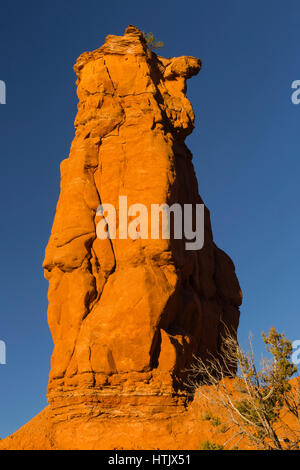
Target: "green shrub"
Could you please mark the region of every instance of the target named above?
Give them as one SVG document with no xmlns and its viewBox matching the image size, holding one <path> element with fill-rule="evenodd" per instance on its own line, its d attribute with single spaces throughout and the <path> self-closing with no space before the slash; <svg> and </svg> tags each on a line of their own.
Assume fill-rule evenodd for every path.
<svg viewBox="0 0 300 470">
<path fill-rule="evenodd" d="M 212 419 L 212 414 L 210 412 L 206 412 L 202 417 L 203 422 L 204 421 L 208 421 Z"/>
<path fill-rule="evenodd" d="M 211 442 L 208 439 L 200 444 L 200 450 L 224 450 L 224 446 Z"/>
<path fill-rule="evenodd" d="M 212 426 L 217 427 L 221 425 L 222 423 L 219 417 L 213 417 L 211 420 L 211 422 Z"/>
<path fill-rule="evenodd" d="M 142 33 L 149 48 L 152 49 L 159 49 L 163 47 L 164 47 L 164 43 L 161 41 L 157 41 L 153 33 L 151 32 L 147 33 L 143 31 Z"/>
</svg>

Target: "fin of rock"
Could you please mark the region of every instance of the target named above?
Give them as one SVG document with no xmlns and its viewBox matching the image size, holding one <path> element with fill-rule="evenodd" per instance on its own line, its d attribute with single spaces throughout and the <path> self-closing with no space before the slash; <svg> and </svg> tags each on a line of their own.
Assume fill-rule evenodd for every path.
<svg viewBox="0 0 300 470">
<path fill-rule="evenodd" d="M 96 234 L 96 226 L 101 218 L 96 210 L 100 204 L 111 204 L 118 209 L 120 196 L 127 196 L 127 205 L 142 204 L 150 210 L 151 204 L 201 204 L 191 153 L 185 145 L 185 138 L 193 131 L 194 113 L 186 94 L 186 80 L 199 72 L 201 61 L 193 57 L 163 58 L 150 51 L 139 29 L 130 25 L 123 36 L 108 36 L 104 45 L 95 51 L 82 54 L 74 67 L 77 77 L 78 111 L 75 123 L 76 131 L 69 157 L 61 163 L 61 191 L 43 267 L 49 283 L 49 302 L 48 319 L 54 343 L 48 390 L 49 406 L 21 430 L 1 443 L 1 448 L 184 448 L 186 433 L 182 429 L 182 442 L 177 442 L 167 424 L 171 418 L 181 426 L 188 399 L 184 386 L 184 375 L 194 355 L 218 354 L 224 325 L 237 332 L 241 293 L 232 260 L 213 243 L 209 211 L 205 206 L 205 243 L 200 251 L 185 250 L 185 240 L 151 239 L 99 239 Z"/>
</svg>

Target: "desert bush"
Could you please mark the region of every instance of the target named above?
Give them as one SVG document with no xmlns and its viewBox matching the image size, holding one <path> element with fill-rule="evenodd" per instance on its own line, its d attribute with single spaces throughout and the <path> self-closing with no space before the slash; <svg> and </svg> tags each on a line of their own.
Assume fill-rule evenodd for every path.
<svg viewBox="0 0 300 470">
<path fill-rule="evenodd" d="M 260 370 L 257 369 L 252 343 L 250 336 L 250 352 L 247 353 L 241 349 L 234 335 L 225 327 L 221 350 L 218 357 L 211 355 L 205 361 L 201 358 L 195 357 L 186 382 L 187 387 L 191 389 L 193 393 L 196 391 L 207 400 L 209 404 L 222 411 L 226 418 L 225 426 L 230 435 L 223 447 L 236 448 L 240 441 L 245 440 L 254 447 L 258 449 L 291 450 L 300 448 L 300 378 L 293 379 L 293 384 L 290 379 L 297 371 L 297 367 L 291 362 L 292 344 L 284 335 L 271 328 L 268 334 L 262 334 L 266 350 L 271 354 L 271 359 L 263 358 Z M 238 374 L 232 373 L 237 364 Z M 219 426 L 222 421 L 217 421 L 214 426 Z M 220 432 L 225 432 L 222 425 Z"/>
<path fill-rule="evenodd" d="M 164 43 L 161 41 L 157 41 L 153 33 L 151 32 L 147 33 L 143 31 L 143 35 L 147 44 L 150 49 L 159 49 L 163 47 L 164 47 Z"/>
<path fill-rule="evenodd" d="M 208 440 L 206 440 L 200 444 L 200 450 L 223 450 L 224 448 L 224 446 L 219 444 L 214 443 Z"/>
</svg>

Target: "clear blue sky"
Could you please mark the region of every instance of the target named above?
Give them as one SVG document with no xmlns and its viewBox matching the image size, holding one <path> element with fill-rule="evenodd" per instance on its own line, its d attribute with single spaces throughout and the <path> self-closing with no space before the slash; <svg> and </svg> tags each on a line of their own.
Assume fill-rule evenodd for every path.
<svg viewBox="0 0 300 470">
<path fill-rule="evenodd" d="M 7 83 L 7 105 L 0 105 L 0 146 L 1 164 L 0 183 L 1 225 L 0 240 L 1 260 L 0 283 L 1 293 L 0 338 L 7 343 L 7 366 L 0 365 L 0 437 L 4 437 L 25 423 L 46 405 L 45 396 L 52 343 L 47 323 L 47 282 L 43 279 L 42 262 L 52 223 L 59 191 L 59 162 L 68 155 L 74 132 L 73 123 L 76 111 L 75 78 L 72 66 L 83 51 L 92 50 L 102 45 L 107 34 L 122 34 L 126 26 L 131 23 L 146 31 L 153 31 L 165 44 L 162 54 L 166 56 L 195 55 L 203 60 L 203 71 L 189 82 L 188 93 L 196 114 L 196 129 L 187 142 L 193 153 L 200 193 L 211 211 L 215 240 L 234 260 L 244 296 L 239 334 L 241 344 L 246 346 L 249 330 L 253 331 L 258 354 L 262 352 L 260 333 L 273 325 L 292 339 L 300 339 L 299 252 L 300 227 L 299 212 L 300 139 L 299 135 L 300 107 L 291 104 L 291 82 L 300 78 L 299 40 L 300 0 L 265 0 L 123 1 L 20 1 L 2 2 L 0 16 L 0 79 Z"/>
</svg>

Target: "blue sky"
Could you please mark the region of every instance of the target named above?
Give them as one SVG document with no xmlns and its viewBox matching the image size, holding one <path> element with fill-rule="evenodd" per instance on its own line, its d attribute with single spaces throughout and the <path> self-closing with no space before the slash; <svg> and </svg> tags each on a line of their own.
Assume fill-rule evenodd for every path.
<svg viewBox="0 0 300 470">
<path fill-rule="evenodd" d="M 299 199 L 300 141 L 299 137 L 300 107 L 291 103 L 291 83 L 299 78 L 300 1 L 253 0 L 133 1 L 30 1 L 19 1 L 2 3 L 0 18 L 0 79 L 7 83 L 7 105 L 0 105 L 0 145 L 1 167 L 0 177 L 1 205 L 0 338 L 7 343 L 7 365 L 0 365 L 0 437 L 4 437 L 23 425 L 46 405 L 45 397 L 52 343 L 47 323 L 47 283 L 44 279 L 41 266 L 52 223 L 59 191 L 59 162 L 67 156 L 74 133 L 73 126 L 76 111 L 75 78 L 72 67 L 80 53 L 102 46 L 106 34 L 123 34 L 125 27 L 131 23 L 146 31 L 153 31 L 158 39 L 165 41 L 164 56 L 195 55 L 203 60 L 203 70 L 188 83 L 188 95 L 196 114 L 196 130 L 186 141 L 193 153 L 200 193 L 211 212 L 215 240 L 234 260 L 244 296 L 239 334 L 241 344 L 246 346 L 249 330 L 253 332 L 258 355 L 263 351 L 259 333 L 273 325 L 293 340 L 300 339 L 299 250 L 300 229 L 298 203 Z"/>
</svg>

